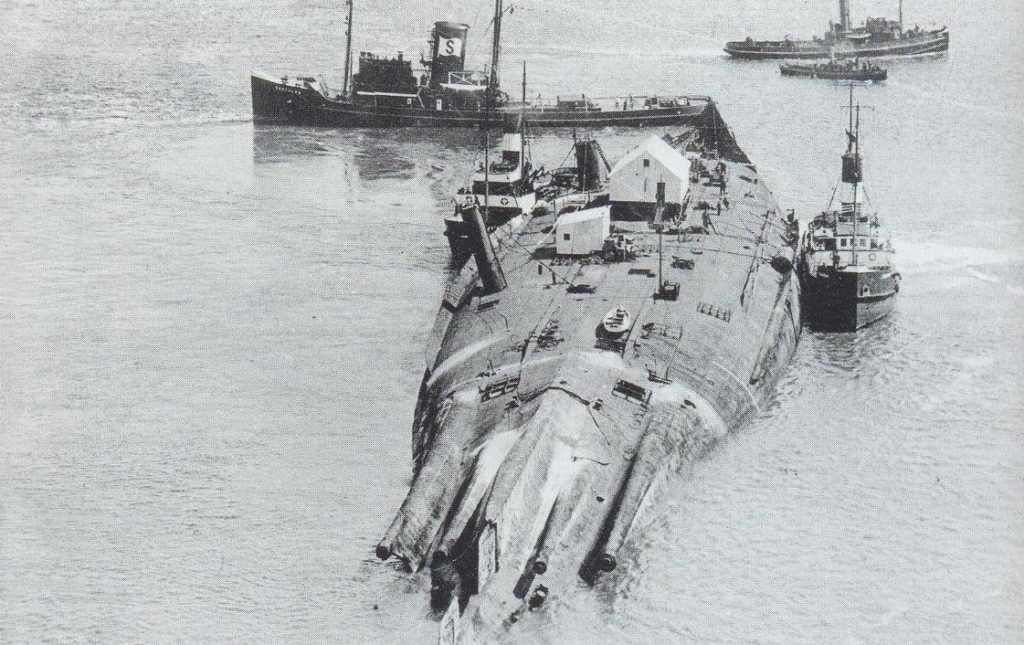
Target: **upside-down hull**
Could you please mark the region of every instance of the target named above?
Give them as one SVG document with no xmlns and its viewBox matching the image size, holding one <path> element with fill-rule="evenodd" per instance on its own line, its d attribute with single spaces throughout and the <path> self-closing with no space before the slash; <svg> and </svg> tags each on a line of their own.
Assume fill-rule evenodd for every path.
<svg viewBox="0 0 1024 645">
<path fill-rule="evenodd" d="M 479 249 L 447 287 L 427 350 L 427 368 L 416 409 L 413 433 L 414 483 L 376 551 L 381 558 L 398 557 L 412 570 L 430 569 L 432 607 L 442 613 L 442 641 L 488 641 L 533 611 L 542 611 L 547 598 L 572 593 L 618 567 L 630 566 L 621 549 L 635 534 L 661 485 L 705 456 L 721 437 L 750 420 L 769 400 L 795 349 L 800 331 L 799 285 L 795 270 L 796 236 L 754 168 L 738 149 L 711 104 L 704 121 L 691 127 L 701 135 L 704 158 L 691 158 L 690 203 L 730 200 L 719 216 L 695 211 L 660 238 L 647 221 L 616 221 L 616 228 L 635 237 L 635 254 L 555 258 L 550 235 L 556 216 L 546 211 L 494 230 L 488 243 L 504 270 L 493 271 L 488 255 Z M 609 306 L 621 311 L 622 329 L 607 327 Z M 659 274 L 658 242 L 662 243 L 664 286 L 651 278 Z M 484 224 L 469 210 L 473 230 L 484 231 Z M 728 173 L 729 183 L 714 180 L 713 173 Z"/>
</svg>

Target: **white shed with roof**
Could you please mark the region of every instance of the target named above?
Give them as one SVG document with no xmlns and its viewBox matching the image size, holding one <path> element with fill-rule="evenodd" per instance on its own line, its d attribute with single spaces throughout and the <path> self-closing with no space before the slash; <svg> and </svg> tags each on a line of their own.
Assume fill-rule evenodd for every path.
<svg viewBox="0 0 1024 645">
<path fill-rule="evenodd" d="M 602 206 L 563 214 L 558 219 L 555 226 L 555 233 L 556 253 L 560 255 L 581 256 L 602 250 L 604 241 L 610 234 L 610 206 Z"/>
<path fill-rule="evenodd" d="M 631 204 L 656 204 L 658 185 L 663 182 L 665 189 L 665 203 L 677 205 L 682 204 L 689 186 L 689 176 L 692 162 L 681 152 L 672 147 L 657 135 L 653 135 L 641 145 L 628 153 L 616 163 L 610 174 L 609 189 L 609 196 L 612 203 Z"/>
</svg>

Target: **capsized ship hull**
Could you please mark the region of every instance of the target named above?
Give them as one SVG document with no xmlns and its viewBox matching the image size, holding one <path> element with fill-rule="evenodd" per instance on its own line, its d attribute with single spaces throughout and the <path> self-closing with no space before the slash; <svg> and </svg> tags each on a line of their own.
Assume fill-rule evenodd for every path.
<svg viewBox="0 0 1024 645">
<path fill-rule="evenodd" d="M 506 114 L 523 114 L 534 128 L 561 127 L 599 128 L 612 126 L 649 127 L 684 125 L 707 107 L 703 98 L 672 100 L 668 106 L 640 106 L 633 109 L 600 110 L 510 106 L 496 108 L 489 112 L 478 107 L 465 109 L 443 104 L 411 104 L 407 106 L 379 105 L 336 98 L 311 79 L 284 80 L 261 74 L 252 74 L 251 82 L 253 119 L 255 123 L 348 128 L 434 127 L 439 128 L 479 127 L 485 123 L 492 127 L 501 127 Z"/>
<path fill-rule="evenodd" d="M 560 256 L 557 243 L 607 214 L 599 210 L 592 219 L 573 213 L 580 227 L 564 233 L 553 214 L 534 214 L 516 228 L 500 227 L 447 287 L 426 353 L 427 367 L 417 405 L 413 431 L 414 480 L 404 502 L 376 551 L 380 558 L 398 557 L 413 571 L 430 570 L 432 607 L 442 613 L 442 642 L 490 640 L 533 612 L 543 611 L 545 602 L 625 565 L 618 550 L 633 535 L 667 476 L 687 469 L 766 404 L 795 349 L 800 331 L 799 288 L 794 263 L 796 235 L 753 167 L 732 140 L 712 103 L 702 120 L 671 142 L 704 152 L 666 192 L 686 190 L 686 198 L 659 237 L 649 218 L 634 217 L 636 204 L 614 202 L 618 186 L 613 168 L 609 211 L 620 243 L 586 255 Z M 651 146 L 660 157 L 626 157 L 622 161 L 657 172 L 680 165 Z"/>
</svg>

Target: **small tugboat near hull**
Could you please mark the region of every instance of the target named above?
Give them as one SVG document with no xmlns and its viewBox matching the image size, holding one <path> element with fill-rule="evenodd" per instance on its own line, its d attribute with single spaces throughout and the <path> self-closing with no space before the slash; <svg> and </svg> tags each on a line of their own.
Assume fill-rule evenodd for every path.
<svg viewBox="0 0 1024 645">
<path fill-rule="evenodd" d="M 805 321 L 814 331 L 841 332 L 853 332 L 880 320 L 890 314 L 894 308 L 899 287 L 899 274 L 891 272 L 861 271 L 840 271 L 826 278 L 812 278 L 805 275 L 802 284 Z"/>
<path fill-rule="evenodd" d="M 836 210 L 830 206 L 810 222 L 803 236 L 798 265 L 805 323 L 815 331 L 852 332 L 886 317 L 894 309 L 901 275 L 894 268 L 894 250 L 889 239 L 884 236 L 877 214 L 869 215 L 859 201 L 858 188 L 862 180 L 860 148 L 859 106 L 854 106 L 852 85 L 850 91 L 850 119 L 847 151 L 842 156 L 842 181 L 849 196 Z"/>
</svg>

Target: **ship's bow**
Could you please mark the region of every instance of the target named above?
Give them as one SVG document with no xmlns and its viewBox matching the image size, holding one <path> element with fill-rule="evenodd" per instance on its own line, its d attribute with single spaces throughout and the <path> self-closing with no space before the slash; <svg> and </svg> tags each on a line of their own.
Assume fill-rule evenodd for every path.
<svg viewBox="0 0 1024 645">
<path fill-rule="evenodd" d="M 291 101 L 295 98 L 293 94 L 289 93 L 286 85 L 273 79 L 267 75 L 254 72 L 251 76 L 251 89 L 253 121 L 258 124 L 277 124 L 289 122 Z"/>
</svg>

